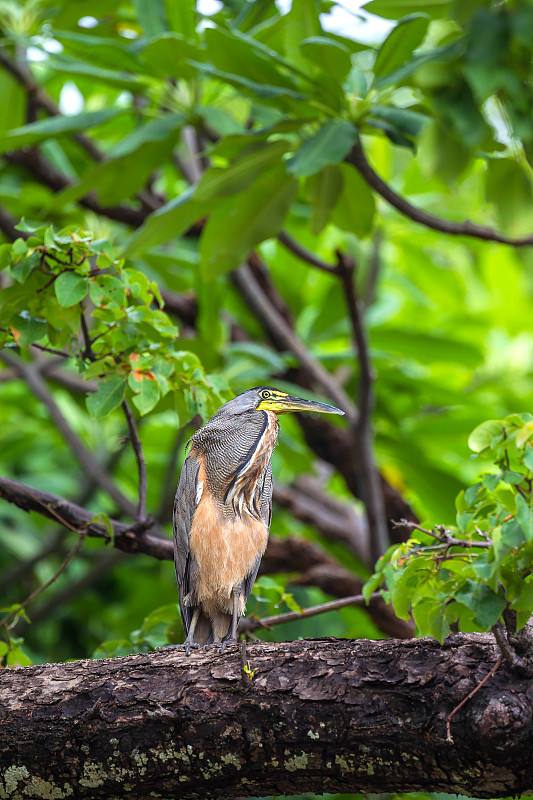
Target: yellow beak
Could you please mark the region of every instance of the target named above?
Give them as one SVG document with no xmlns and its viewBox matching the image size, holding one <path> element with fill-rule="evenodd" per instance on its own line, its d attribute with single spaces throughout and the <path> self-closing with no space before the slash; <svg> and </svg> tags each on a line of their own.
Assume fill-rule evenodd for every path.
<svg viewBox="0 0 533 800">
<path fill-rule="evenodd" d="M 318 413 L 323 413 L 340 415 L 344 415 L 345 412 L 333 406 L 315 401 L 288 395 L 285 397 L 278 397 L 265 400 L 262 400 L 258 407 L 261 410 L 269 410 L 279 414 L 303 411 L 308 411 Z"/>
</svg>

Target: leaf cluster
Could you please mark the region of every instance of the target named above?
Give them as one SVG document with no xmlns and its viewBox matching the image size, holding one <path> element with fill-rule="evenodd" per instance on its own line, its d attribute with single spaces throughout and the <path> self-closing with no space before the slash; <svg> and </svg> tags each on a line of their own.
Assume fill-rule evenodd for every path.
<svg viewBox="0 0 533 800">
<path fill-rule="evenodd" d="M 163 302 L 156 283 L 115 256 L 106 240 L 93 240 L 92 234 L 69 227 L 56 233 L 51 226 L 33 227 L 23 222 L 19 229 L 28 236 L 1 246 L 0 255 L 1 263 L 11 283 L 3 290 L 0 302 L 1 346 L 18 347 L 23 352 L 32 346 L 58 353 L 72 360 L 84 380 L 96 380 L 96 390 L 87 397 L 87 409 L 94 418 L 106 416 L 130 396 L 141 415 L 149 412 L 172 391 L 185 421 L 199 411 L 205 418 L 223 401 L 225 386 L 216 376 L 207 376 L 197 356 L 181 348 L 177 327 L 163 310 Z"/>
<path fill-rule="evenodd" d="M 506 610 L 515 612 L 517 631 L 527 623 L 533 611 L 533 414 L 511 414 L 502 420 L 490 420 L 477 427 L 469 437 L 469 445 L 478 458 L 491 458 L 497 470 L 483 473 L 480 480 L 457 496 L 457 525 L 452 527 L 438 526 L 431 531 L 419 527 L 407 542 L 390 548 L 378 562 L 376 572 L 363 588 L 366 598 L 385 581 L 384 597 L 393 604 L 397 614 L 406 620 L 412 612 L 420 635 L 434 637 L 442 641 L 454 626 L 463 631 L 489 631 Z"/>
</svg>

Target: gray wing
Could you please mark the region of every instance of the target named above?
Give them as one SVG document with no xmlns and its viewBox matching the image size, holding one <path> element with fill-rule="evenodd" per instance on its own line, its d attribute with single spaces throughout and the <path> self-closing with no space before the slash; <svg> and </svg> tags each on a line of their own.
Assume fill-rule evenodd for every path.
<svg viewBox="0 0 533 800">
<path fill-rule="evenodd" d="M 269 459 L 268 464 L 263 473 L 261 484 L 259 505 L 261 516 L 268 530 L 270 529 L 272 513 L 272 492 L 273 488 L 271 463 Z M 256 579 L 261 559 L 260 556 L 256 561 L 250 574 L 245 578 L 243 591 L 245 601 L 247 600 Z"/>
<path fill-rule="evenodd" d="M 197 482 L 200 463 L 191 453 L 185 460 L 180 476 L 174 502 L 173 513 L 173 533 L 175 569 L 179 593 L 180 611 L 186 634 L 188 633 L 192 616 L 192 609 L 184 605 L 184 599 L 190 590 L 189 582 L 190 574 L 190 533 L 193 519 L 197 506 Z"/>
</svg>

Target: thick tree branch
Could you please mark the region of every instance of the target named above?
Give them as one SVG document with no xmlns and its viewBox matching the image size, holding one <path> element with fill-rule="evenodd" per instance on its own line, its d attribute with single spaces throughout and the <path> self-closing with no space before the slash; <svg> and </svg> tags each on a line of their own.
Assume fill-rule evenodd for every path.
<svg viewBox="0 0 533 800">
<path fill-rule="evenodd" d="M 120 658 L 2 670 L 0 677 L 0 760 L 6 796 L 89 798 L 99 800 L 128 794 L 130 800 L 246 796 L 355 791 L 365 793 L 433 791 L 492 798 L 516 795 L 533 790 L 530 681 L 517 677 L 504 664 L 454 716 L 451 727 L 453 742 L 446 741 L 446 719 L 452 710 L 486 676 L 499 657 L 491 636 L 472 634 L 451 637 L 441 646 L 433 640 L 387 641 L 312 640 L 278 644 L 248 644 L 243 674 L 240 650 L 231 646 L 225 654 L 195 652 L 189 659 L 179 649 Z"/>
<path fill-rule="evenodd" d="M 104 524 L 92 521 L 95 516 L 93 512 L 59 496 L 30 487 L 0 475 L 0 497 L 26 511 L 32 511 L 60 523 L 73 530 L 86 531 L 88 536 L 109 539 L 109 535 Z M 145 526 L 131 525 L 111 519 L 113 542 L 115 547 L 129 553 L 141 552 L 161 560 L 171 560 L 173 556 L 172 542 L 145 530 Z"/>
<path fill-rule="evenodd" d="M 459 236 L 468 236 L 486 241 L 490 241 L 520 247 L 533 245 L 533 235 L 519 238 L 509 237 L 487 226 L 478 225 L 468 220 L 459 222 L 443 219 L 418 208 L 393 190 L 375 171 L 368 161 L 360 139 L 346 158 L 347 162 L 353 165 L 367 182 L 380 196 L 401 213 L 414 221 L 434 230 L 447 234 Z"/>
</svg>

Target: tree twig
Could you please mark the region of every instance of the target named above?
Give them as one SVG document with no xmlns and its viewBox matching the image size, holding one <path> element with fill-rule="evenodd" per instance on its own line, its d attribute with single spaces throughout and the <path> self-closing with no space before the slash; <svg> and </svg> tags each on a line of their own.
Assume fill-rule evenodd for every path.
<svg viewBox="0 0 533 800">
<path fill-rule="evenodd" d="M 467 236 L 486 241 L 491 241 L 517 247 L 533 245 L 533 236 L 514 238 L 505 235 L 487 226 L 478 225 L 468 220 L 461 222 L 457 222 L 441 218 L 427 212 L 415 206 L 392 189 L 375 171 L 368 161 L 361 142 L 360 137 L 345 160 L 356 168 L 369 185 L 373 189 L 385 200 L 406 217 L 431 229 L 444 233 L 457 236 Z"/>
<path fill-rule="evenodd" d="M 318 269 L 333 275 L 338 274 L 338 267 L 328 263 L 319 258 L 313 253 L 302 245 L 285 231 L 281 231 L 278 235 L 278 240 L 290 251 L 297 257 Z"/>
<path fill-rule="evenodd" d="M 482 680 L 449 714 L 446 719 L 446 741 L 450 743 L 454 742 L 451 732 L 451 720 L 456 713 L 476 694 L 495 673 L 502 663 L 503 657 L 501 654 L 500 656 L 495 664 L 489 672 Z"/>
<path fill-rule="evenodd" d="M 248 618 L 242 618 L 239 624 L 239 632 L 247 634 L 260 629 L 269 629 L 275 626 L 297 621 L 326 613 L 349 606 L 366 606 L 366 600 L 362 594 L 358 594 L 331 601 L 315 606 L 304 608 L 300 611 L 292 611 L 268 617 L 256 618 L 252 616 Z M 370 596 L 370 599 L 381 599 L 380 593 L 376 592 Z"/>
<path fill-rule="evenodd" d="M 41 594 L 51 585 L 56 581 L 82 546 L 87 533 L 86 529 L 79 532 L 79 537 L 75 545 L 69 552 L 58 569 L 50 579 L 36 589 L 20 604 L 14 609 L 4 616 L 0 621 L 0 625 L 7 628 L 9 620 L 15 619 L 33 600 Z M 9 627 L 13 627 L 12 623 Z"/>
<path fill-rule="evenodd" d="M 136 517 L 137 522 L 143 523 L 146 519 L 146 501 L 147 483 L 146 466 L 142 446 L 133 414 L 127 400 L 122 400 L 122 407 L 128 424 L 130 439 L 136 458 L 138 470 L 138 501 Z"/>
<path fill-rule="evenodd" d="M 372 419 L 374 400 L 373 385 L 375 378 L 371 363 L 366 333 L 363 322 L 364 309 L 356 294 L 354 279 L 355 265 L 353 258 L 338 252 L 338 273 L 342 283 L 347 308 L 351 324 L 353 344 L 357 353 L 359 364 L 358 399 L 359 417 L 354 426 L 354 432 L 358 445 L 357 452 L 353 454 L 357 461 L 357 468 L 361 484 L 361 495 L 364 501 L 370 536 L 370 548 L 374 562 L 386 551 L 389 541 L 384 501 L 377 467 L 374 458 Z"/>
</svg>

